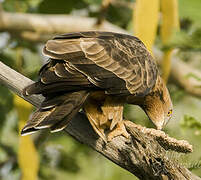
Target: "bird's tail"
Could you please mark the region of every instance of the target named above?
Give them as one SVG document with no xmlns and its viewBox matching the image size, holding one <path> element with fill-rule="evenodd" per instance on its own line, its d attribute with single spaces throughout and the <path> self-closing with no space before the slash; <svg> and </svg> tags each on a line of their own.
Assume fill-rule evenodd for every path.
<svg viewBox="0 0 201 180">
<path fill-rule="evenodd" d="M 63 130 L 68 124 L 68 123 L 78 111 L 79 111 L 89 94 L 87 91 L 83 90 L 81 91 L 64 93 L 59 95 L 45 97 L 47 98 L 42 102 L 41 107 L 37 110 L 33 114 L 26 124 L 24 128 L 22 129 L 21 134 L 24 135 L 30 134 L 41 129 L 46 128 L 50 128 L 51 132 L 55 132 Z"/>
</svg>

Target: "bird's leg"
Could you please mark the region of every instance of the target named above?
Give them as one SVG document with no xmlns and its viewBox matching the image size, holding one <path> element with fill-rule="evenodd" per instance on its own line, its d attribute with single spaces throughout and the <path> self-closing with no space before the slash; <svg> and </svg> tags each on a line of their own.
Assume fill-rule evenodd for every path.
<svg viewBox="0 0 201 180">
<path fill-rule="evenodd" d="M 129 134 L 128 134 L 124 125 L 123 116 L 123 105 L 114 101 L 111 97 L 107 97 L 104 99 L 104 103 L 101 107 L 101 104 L 93 98 L 87 98 L 89 99 L 85 102 L 84 109 L 86 114 L 88 118 L 90 123 L 95 131 L 105 142 L 110 141 L 115 137 L 121 135 L 122 135 L 128 138 Z M 105 129 L 109 129 L 110 131 L 108 134 L 107 139 L 105 133 Z"/>
<path fill-rule="evenodd" d="M 93 99 L 88 99 L 84 106 L 84 109 L 87 117 L 90 123 L 97 134 L 106 142 L 107 142 L 107 139 L 104 132 L 105 128 L 104 126 L 100 126 L 100 122 L 105 122 L 107 121 L 105 116 L 103 114 L 98 108 L 99 108 L 99 106 L 96 101 L 92 100 Z"/>
<path fill-rule="evenodd" d="M 128 132 L 127 132 L 125 127 L 124 120 L 121 121 L 116 124 L 116 125 L 115 129 L 108 133 L 107 138 L 108 141 L 111 141 L 114 137 L 122 135 L 127 138 L 129 138 L 129 136 Z"/>
<path fill-rule="evenodd" d="M 113 101 L 115 100 L 110 97 L 106 97 L 104 104 L 101 108 L 105 117 L 106 117 L 106 121 L 104 122 L 100 122 L 100 125 L 106 124 L 109 125 L 110 132 L 109 132 L 107 140 L 110 141 L 115 137 L 121 135 L 125 136 L 127 139 L 129 136 L 129 134 L 128 134 L 124 125 L 123 116 L 123 105 L 119 103 Z"/>
</svg>

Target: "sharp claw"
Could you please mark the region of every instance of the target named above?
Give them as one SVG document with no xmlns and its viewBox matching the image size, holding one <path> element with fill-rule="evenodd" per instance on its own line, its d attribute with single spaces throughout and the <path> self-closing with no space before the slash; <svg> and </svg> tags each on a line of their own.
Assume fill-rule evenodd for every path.
<svg viewBox="0 0 201 180">
<path fill-rule="evenodd" d="M 107 137 L 108 141 L 111 141 L 114 137 L 122 135 L 127 138 L 129 138 L 129 135 L 127 131 L 126 130 L 124 123 L 124 121 L 120 121 L 122 122 L 118 122 L 116 128 L 112 131 L 109 133 Z"/>
</svg>

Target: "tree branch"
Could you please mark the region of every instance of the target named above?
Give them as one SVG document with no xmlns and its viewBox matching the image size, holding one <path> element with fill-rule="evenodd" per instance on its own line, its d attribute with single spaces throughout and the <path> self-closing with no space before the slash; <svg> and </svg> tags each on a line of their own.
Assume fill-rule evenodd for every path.
<svg viewBox="0 0 201 180">
<path fill-rule="evenodd" d="M 14 35 L 16 35 L 27 40 L 37 42 L 43 42 L 47 40 L 52 36 L 56 34 L 69 33 L 67 32 L 84 31 L 94 30 L 111 31 L 116 32 L 129 33 L 128 32 L 106 21 L 105 21 L 100 25 L 96 25 L 97 20 L 94 18 L 76 16 L 68 15 L 48 15 L 21 13 L 11 13 L 2 11 L 1 13 L 0 11 L 0 31 L 5 31 L 9 32 Z"/>
<path fill-rule="evenodd" d="M 194 179 L 200 180 L 200 178 L 194 175 L 187 169 L 179 164 L 175 160 L 171 160 L 171 156 L 169 158 L 167 150 L 169 149 L 180 152 L 192 152 L 192 146 L 185 141 L 179 141 L 168 136 L 163 132 L 158 130 L 152 129 L 148 129 L 135 124 L 129 121 L 126 121 L 126 128 L 130 135 L 130 139 L 127 139 L 122 136 L 116 137 L 110 142 L 106 143 L 100 138 L 96 134 L 93 130 L 89 123 L 89 122 L 83 113 L 78 113 L 72 120 L 69 124 L 65 131 L 79 141 L 83 143 L 88 145 L 101 154 L 123 168 L 126 169 L 135 175 L 140 179 L 146 180 L 165 179 L 163 180 L 170 179 L 178 180 L 183 179 Z M 18 94 L 18 95 L 31 103 L 38 108 L 44 97 L 40 96 L 22 97 L 22 89 L 32 82 L 31 80 L 18 73 L 7 66 L 0 62 L 0 82 L 7 86 L 11 90 Z"/>
<path fill-rule="evenodd" d="M 28 97 L 24 97 L 22 94 L 22 90 L 27 86 L 33 83 L 33 81 L 24 76 L 7 66 L 1 62 L 0 63 L 0 84 L 2 84 L 8 87 L 8 89 L 9 89 L 19 96 L 23 98 L 25 100 L 29 102 L 33 105 L 37 107 L 39 107 L 44 98 L 43 96 L 39 95 L 33 95 Z"/>
</svg>

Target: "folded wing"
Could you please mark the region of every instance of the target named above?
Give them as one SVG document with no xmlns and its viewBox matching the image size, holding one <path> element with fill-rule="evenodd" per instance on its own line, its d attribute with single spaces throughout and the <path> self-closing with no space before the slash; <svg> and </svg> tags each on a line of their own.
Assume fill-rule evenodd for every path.
<svg viewBox="0 0 201 180">
<path fill-rule="evenodd" d="M 137 38 L 132 36 L 114 33 L 104 32 L 93 32 L 76 33 L 68 34 L 59 36 L 47 42 L 43 50 L 44 54 L 51 58 L 59 60 L 63 60 L 69 64 L 73 68 L 80 72 L 88 78 L 90 82 L 96 86 L 106 89 L 106 92 L 110 94 L 116 94 L 120 93 L 129 94 L 144 95 L 148 94 L 153 87 L 155 83 L 157 75 L 157 71 L 156 64 L 150 54 L 146 49 L 143 43 Z"/>
</svg>

